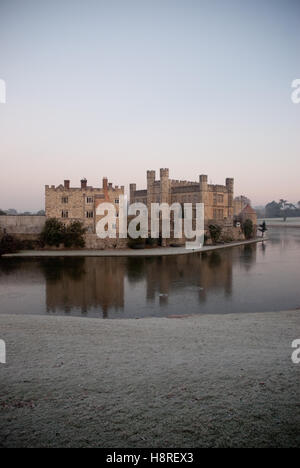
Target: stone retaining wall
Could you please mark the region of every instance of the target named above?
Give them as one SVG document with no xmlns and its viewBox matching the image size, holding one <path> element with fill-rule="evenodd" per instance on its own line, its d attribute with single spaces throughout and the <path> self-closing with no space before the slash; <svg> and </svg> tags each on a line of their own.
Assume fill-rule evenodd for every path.
<svg viewBox="0 0 300 468">
<path fill-rule="evenodd" d="M 46 220 L 46 216 L 31 215 L 33 216 L 9 215 L 0 216 L 0 227 L 2 231 L 8 234 L 15 234 L 13 235 L 22 234 L 30 235 L 33 234 L 38 235 L 42 230 L 44 226 Z"/>
</svg>

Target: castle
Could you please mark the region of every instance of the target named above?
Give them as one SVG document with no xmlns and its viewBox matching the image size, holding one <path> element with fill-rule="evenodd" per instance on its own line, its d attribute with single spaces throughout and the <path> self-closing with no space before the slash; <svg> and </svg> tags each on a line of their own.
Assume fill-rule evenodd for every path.
<svg viewBox="0 0 300 468">
<path fill-rule="evenodd" d="M 169 178 L 169 169 L 163 168 L 160 171 L 160 177 L 156 181 L 156 173 L 152 170 L 147 170 L 147 188 L 138 191 L 135 183 L 131 183 L 129 188 L 130 196 L 130 203 L 140 202 L 146 204 L 150 213 L 151 203 L 166 203 L 170 205 L 174 203 L 194 203 L 204 203 L 205 227 L 214 222 L 222 226 L 224 232 L 229 238 L 238 239 L 242 235 L 241 230 L 234 229 L 234 216 L 238 215 L 249 205 L 249 201 L 245 196 L 234 198 L 234 178 L 226 178 L 224 185 L 218 185 L 208 184 L 208 175 L 200 175 L 197 181 L 182 181 Z M 98 221 L 97 208 L 101 202 L 109 202 L 114 205 L 118 216 L 119 199 L 120 195 L 125 195 L 124 186 L 114 186 L 104 177 L 100 188 L 88 186 L 86 179 L 81 179 L 81 187 L 70 187 L 70 180 L 65 180 L 63 185 L 55 186 L 45 185 L 45 204 L 46 218 L 57 218 L 67 224 L 71 221 L 80 220 L 86 228 L 86 247 L 91 248 L 121 248 L 127 245 L 126 239 L 99 239 L 96 235 L 96 226 Z M 169 241 L 165 241 L 162 245 L 167 245 Z M 255 225 L 255 220 L 252 212 L 252 218 Z"/>
</svg>

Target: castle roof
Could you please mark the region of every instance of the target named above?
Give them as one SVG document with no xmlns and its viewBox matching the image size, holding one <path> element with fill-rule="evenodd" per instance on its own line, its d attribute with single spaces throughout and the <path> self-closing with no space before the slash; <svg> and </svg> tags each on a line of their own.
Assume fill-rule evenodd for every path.
<svg viewBox="0 0 300 468">
<path fill-rule="evenodd" d="M 252 214 L 256 215 L 256 213 L 254 209 L 248 204 L 243 208 L 243 209 L 241 213 L 246 214 Z"/>
</svg>

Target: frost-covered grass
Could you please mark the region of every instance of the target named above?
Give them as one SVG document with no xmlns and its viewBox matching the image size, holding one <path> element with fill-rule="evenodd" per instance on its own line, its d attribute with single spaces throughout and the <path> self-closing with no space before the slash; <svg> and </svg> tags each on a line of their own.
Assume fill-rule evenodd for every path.
<svg viewBox="0 0 300 468">
<path fill-rule="evenodd" d="M 291 362 L 291 341 L 300 337 L 300 311 L 274 313 L 224 315 L 134 320 L 102 320 L 67 317 L 21 316 L 0 315 L 0 337 L 7 342 L 7 365 L 0 365 L 0 447 L 15 446 L 35 447 L 39 446 L 130 447 L 147 447 L 300 446 L 300 407 L 299 388 L 300 366 Z"/>
</svg>

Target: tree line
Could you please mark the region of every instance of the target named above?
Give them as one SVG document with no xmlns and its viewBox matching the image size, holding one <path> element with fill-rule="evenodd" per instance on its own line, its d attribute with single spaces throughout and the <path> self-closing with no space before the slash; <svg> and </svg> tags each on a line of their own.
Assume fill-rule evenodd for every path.
<svg viewBox="0 0 300 468">
<path fill-rule="evenodd" d="M 291 203 L 284 199 L 280 199 L 279 202 L 273 201 L 267 204 L 265 208 L 265 217 L 268 218 L 282 218 L 286 219 L 288 217 L 300 217 L 300 200 L 296 205 L 292 203 Z"/>
<path fill-rule="evenodd" d="M 21 212 L 20 213 L 15 209 L 11 208 L 7 210 L 4 210 L 0 208 L 0 216 L 9 215 L 29 216 L 34 215 L 45 216 L 45 210 L 40 210 L 34 213 L 29 211 Z"/>
</svg>

